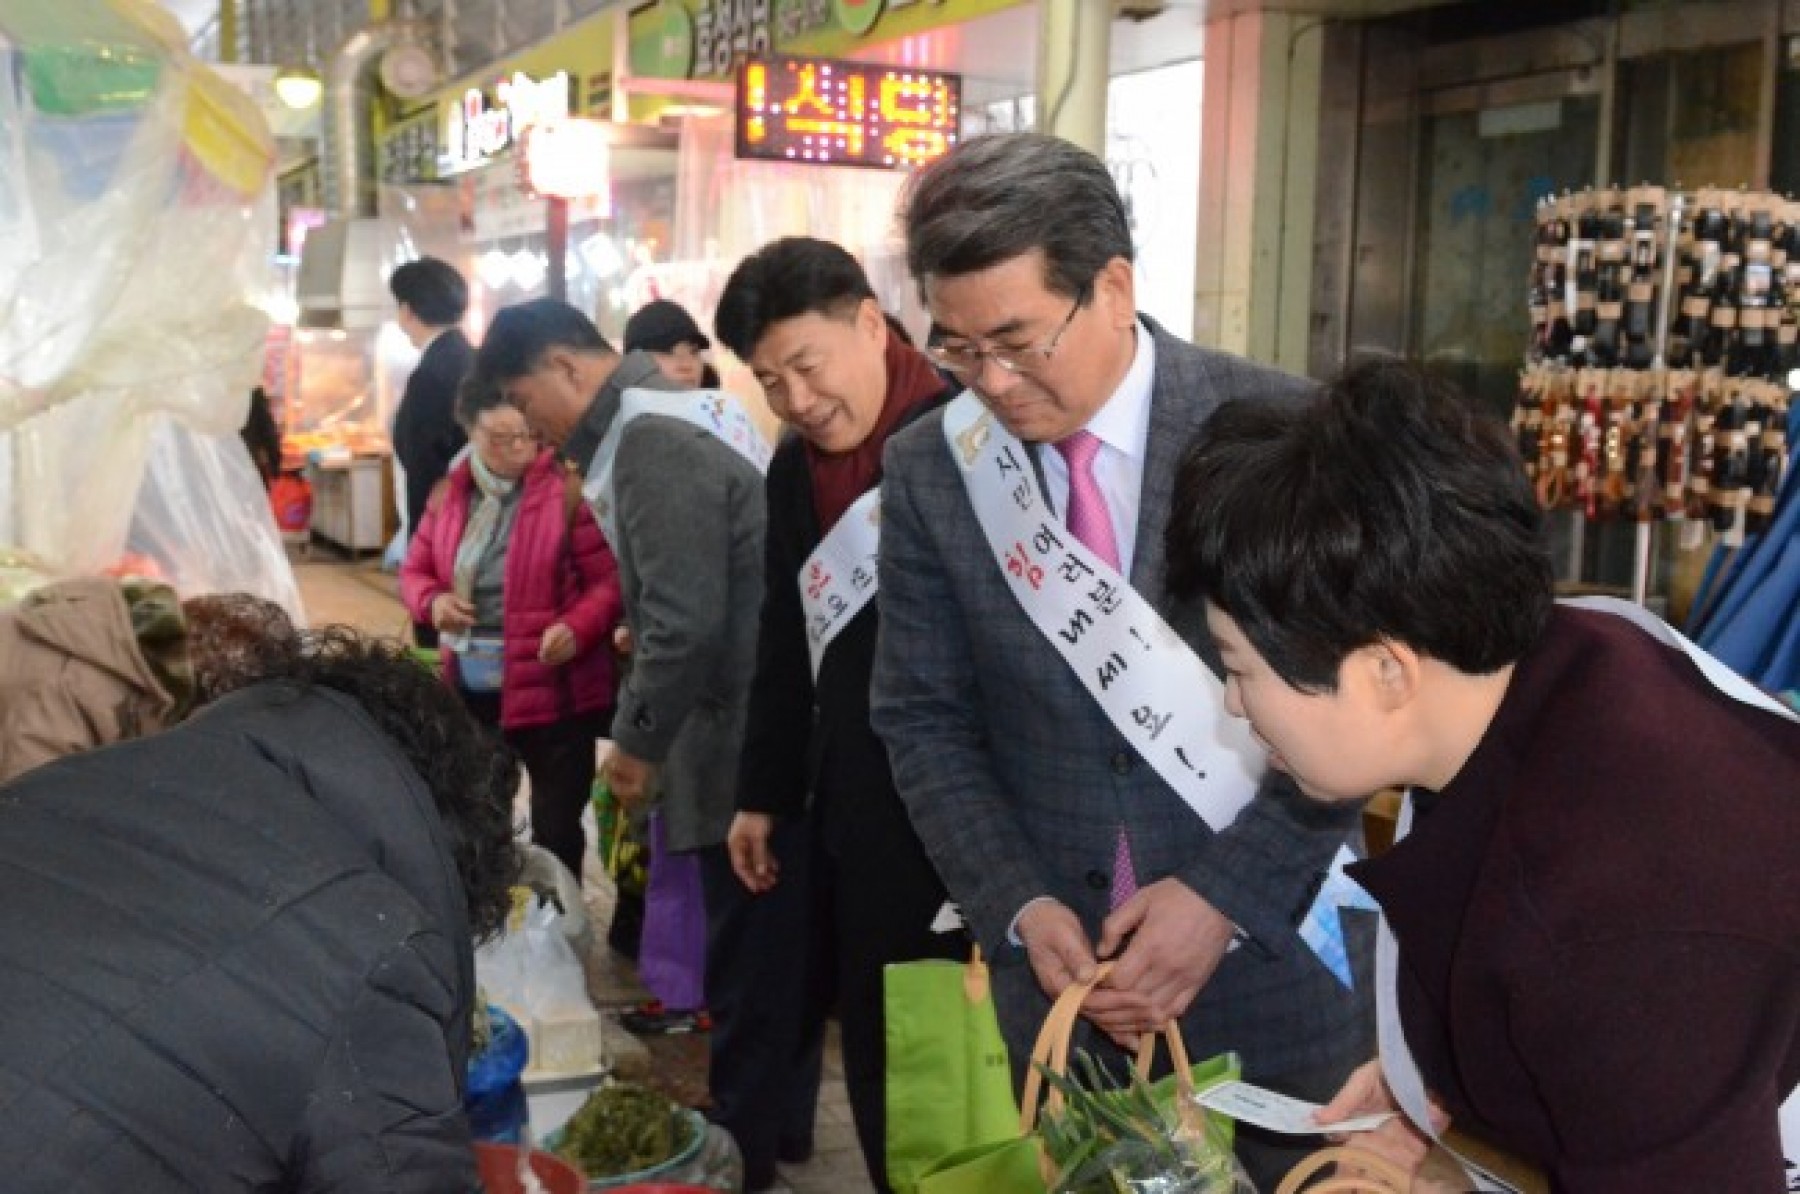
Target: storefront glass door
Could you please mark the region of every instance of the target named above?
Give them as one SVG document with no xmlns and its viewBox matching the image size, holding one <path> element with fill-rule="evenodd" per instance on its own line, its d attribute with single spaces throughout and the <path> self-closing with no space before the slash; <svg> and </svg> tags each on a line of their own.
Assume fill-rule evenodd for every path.
<svg viewBox="0 0 1800 1194">
<path fill-rule="evenodd" d="M 1534 210 L 1543 196 L 1592 184 L 1597 151 L 1600 105 L 1597 97 L 1570 97 L 1426 116 L 1423 128 L 1412 319 L 1415 355 L 1496 411 L 1510 410 L 1528 339 L 1527 286 L 1534 245 Z"/>
</svg>

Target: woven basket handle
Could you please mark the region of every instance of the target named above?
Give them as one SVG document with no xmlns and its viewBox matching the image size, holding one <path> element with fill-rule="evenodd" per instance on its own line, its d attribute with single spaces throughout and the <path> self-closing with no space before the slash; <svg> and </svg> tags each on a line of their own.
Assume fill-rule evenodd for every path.
<svg viewBox="0 0 1800 1194">
<path fill-rule="evenodd" d="M 1045 1110 L 1060 1110 L 1063 1100 L 1061 1091 L 1044 1080 L 1037 1063 L 1059 1075 L 1067 1075 L 1071 1036 L 1087 998 L 1111 974 L 1113 963 L 1100 963 L 1092 981 L 1067 986 L 1046 1017 L 1032 1051 L 1032 1065 L 1028 1071 L 1020 1106 L 1022 1136 L 1035 1130 L 1041 1101 Z M 1167 1043 L 1182 1105 L 1193 1092 L 1192 1067 L 1177 1021 L 1171 1020 L 1156 1033 L 1143 1035 L 1133 1064 L 1139 1075 L 1149 1078 L 1159 1037 Z"/>
<path fill-rule="evenodd" d="M 1091 981 L 1069 985 L 1055 1002 L 1044 1021 L 1034 1045 L 1020 1103 L 1020 1135 L 1028 1135 L 1035 1131 L 1041 1100 L 1048 1110 L 1059 1110 L 1063 1101 L 1061 1093 L 1054 1085 L 1046 1083 L 1039 1069 L 1040 1064 L 1056 1074 L 1067 1075 L 1070 1039 L 1087 997 L 1111 973 L 1112 963 L 1100 963 Z"/>
<path fill-rule="evenodd" d="M 1391 1161 L 1365 1150 L 1343 1146 L 1334 1146 L 1315 1152 L 1297 1165 L 1278 1186 L 1275 1194 L 1343 1194 L 1406 1194 L 1411 1186 L 1411 1178 Z M 1337 1172 L 1310 1187 L 1307 1182 L 1328 1167 L 1335 1167 Z M 1350 1175 L 1346 1170 L 1351 1166 L 1357 1167 L 1363 1176 Z"/>
</svg>

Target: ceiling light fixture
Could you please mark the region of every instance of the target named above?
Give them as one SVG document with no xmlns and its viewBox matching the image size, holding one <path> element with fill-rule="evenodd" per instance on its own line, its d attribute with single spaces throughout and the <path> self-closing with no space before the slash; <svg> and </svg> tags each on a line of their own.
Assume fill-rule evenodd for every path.
<svg viewBox="0 0 1800 1194">
<path fill-rule="evenodd" d="M 274 87 L 279 100 L 290 109 L 303 110 L 317 105 L 322 97 L 323 84 L 319 74 L 313 67 L 284 67 L 275 74 Z"/>
</svg>

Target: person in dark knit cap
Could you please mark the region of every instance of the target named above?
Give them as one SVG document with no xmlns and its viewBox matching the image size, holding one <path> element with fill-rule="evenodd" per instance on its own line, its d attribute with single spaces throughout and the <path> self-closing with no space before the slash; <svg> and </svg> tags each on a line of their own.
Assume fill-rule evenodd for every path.
<svg viewBox="0 0 1800 1194">
<path fill-rule="evenodd" d="M 644 351 L 652 356 L 665 376 L 683 389 L 716 388 L 721 384 L 718 374 L 701 354 L 711 347 L 711 342 L 684 307 L 670 300 L 658 299 L 642 306 L 627 322 L 624 334 L 624 351 Z"/>
</svg>

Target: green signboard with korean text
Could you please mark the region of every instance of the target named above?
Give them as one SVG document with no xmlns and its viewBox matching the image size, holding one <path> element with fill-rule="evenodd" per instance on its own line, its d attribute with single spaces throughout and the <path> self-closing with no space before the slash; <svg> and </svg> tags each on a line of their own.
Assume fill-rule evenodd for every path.
<svg viewBox="0 0 1800 1194">
<path fill-rule="evenodd" d="M 1017 6 L 1024 0 L 657 0 L 634 9 L 630 19 L 630 57 L 633 73 L 641 77 L 729 79 L 738 64 L 750 57 L 774 54 L 840 58 L 851 56 L 868 45 L 922 33 Z"/>
</svg>

